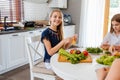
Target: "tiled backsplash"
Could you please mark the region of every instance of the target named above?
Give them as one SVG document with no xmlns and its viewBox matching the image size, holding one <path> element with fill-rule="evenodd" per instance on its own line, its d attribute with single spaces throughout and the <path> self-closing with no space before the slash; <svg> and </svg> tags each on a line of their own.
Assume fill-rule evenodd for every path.
<svg viewBox="0 0 120 80">
<path fill-rule="evenodd" d="M 38 20 L 43 20 L 47 19 L 49 12 L 48 14 L 49 8 L 47 3 L 41 3 L 43 4 L 37 3 L 33 3 L 24 1 L 24 19 L 25 21 Z"/>
</svg>

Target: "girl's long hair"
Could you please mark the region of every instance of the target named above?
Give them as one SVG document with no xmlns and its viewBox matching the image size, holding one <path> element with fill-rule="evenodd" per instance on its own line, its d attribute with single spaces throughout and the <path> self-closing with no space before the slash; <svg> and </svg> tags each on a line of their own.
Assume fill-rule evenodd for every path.
<svg viewBox="0 0 120 80">
<path fill-rule="evenodd" d="M 64 26 L 63 19 L 63 12 L 62 14 L 61 10 L 57 9 L 53 9 L 50 14 L 49 17 L 50 18 L 54 12 L 59 12 L 60 13 L 62 17 L 62 21 L 60 25 L 57 26 L 57 29 L 60 40 L 64 39 L 63 38 L 63 24 Z M 50 20 L 49 23 L 50 24 L 51 24 Z"/>
<path fill-rule="evenodd" d="M 120 14 L 117 14 L 113 16 L 111 20 L 111 25 L 110 32 L 113 33 L 114 31 L 112 23 L 112 21 L 115 21 L 120 23 Z"/>
</svg>

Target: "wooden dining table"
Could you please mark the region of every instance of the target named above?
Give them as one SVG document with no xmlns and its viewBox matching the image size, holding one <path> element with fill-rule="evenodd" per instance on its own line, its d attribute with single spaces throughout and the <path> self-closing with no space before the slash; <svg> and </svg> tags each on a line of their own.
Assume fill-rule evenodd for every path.
<svg viewBox="0 0 120 80">
<path fill-rule="evenodd" d="M 72 64 L 69 62 L 59 62 L 58 60 L 59 54 L 57 53 L 51 57 L 50 63 L 52 67 L 52 70 L 60 77 L 65 80 L 97 80 L 97 78 L 95 70 L 101 67 L 102 67 L 104 66 L 100 65 L 96 62 L 96 58 L 100 56 L 96 55 L 91 55 L 92 57 L 92 63 L 84 63 Z"/>
</svg>

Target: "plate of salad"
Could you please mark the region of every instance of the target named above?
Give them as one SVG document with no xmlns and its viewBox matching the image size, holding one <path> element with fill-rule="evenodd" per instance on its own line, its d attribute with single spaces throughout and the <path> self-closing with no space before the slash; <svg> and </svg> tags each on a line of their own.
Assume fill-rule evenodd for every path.
<svg viewBox="0 0 120 80">
<path fill-rule="evenodd" d="M 94 54 L 99 54 L 103 53 L 103 50 L 101 48 L 97 47 L 87 47 L 86 49 L 89 53 Z"/>
<path fill-rule="evenodd" d="M 118 58 L 120 58 L 120 52 L 114 52 L 114 54 L 113 55 L 105 54 L 101 55 L 100 57 L 96 59 L 96 62 L 103 65 L 111 66 L 113 61 Z"/>
</svg>

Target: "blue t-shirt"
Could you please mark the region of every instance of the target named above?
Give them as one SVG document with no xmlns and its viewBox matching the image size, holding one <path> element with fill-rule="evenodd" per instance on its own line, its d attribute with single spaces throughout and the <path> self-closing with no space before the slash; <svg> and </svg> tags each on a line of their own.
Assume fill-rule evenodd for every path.
<svg viewBox="0 0 120 80">
<path fill-rule="evenodd" d="M 43 43 L 43 39 L 45 39 L 45 38 L 51 42 L 51 46 L 53 47 L 57 45 L 60 41 L 60 39 L 58 33 L 58 32 L 51 30 L 53 29 L 48 28 L 42 32 L 41 40 Z M 44 45 L 45 51 L 44 58 L 44 62 L 50 62 L 50 59 L 51 57 L 48 53 L 45 46 Z"/>
</svg>

